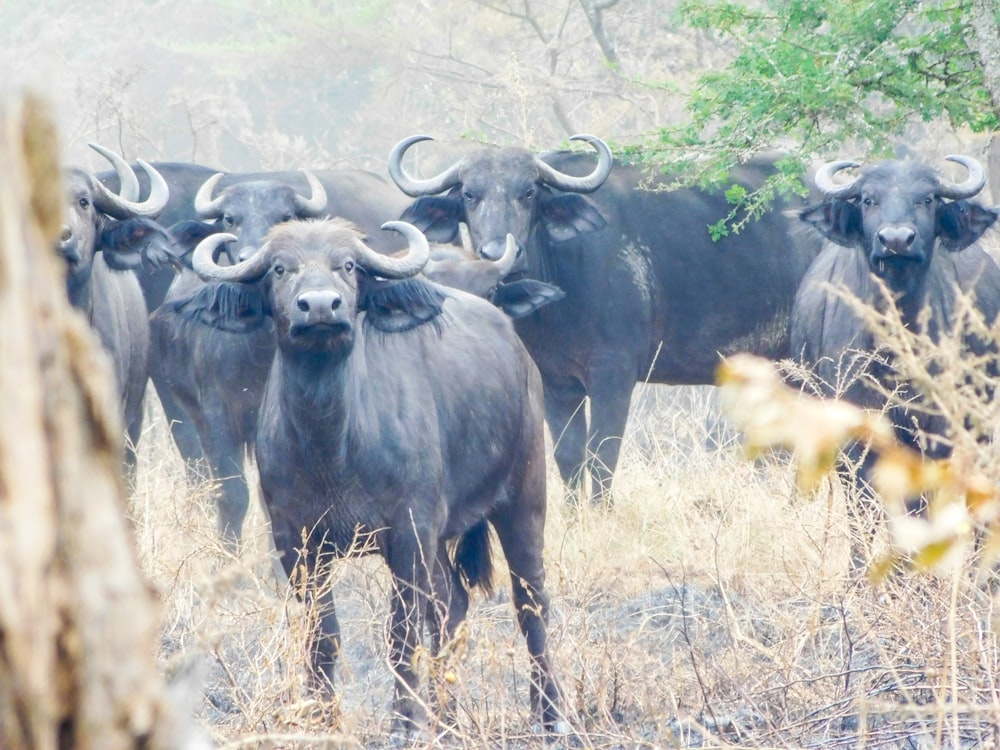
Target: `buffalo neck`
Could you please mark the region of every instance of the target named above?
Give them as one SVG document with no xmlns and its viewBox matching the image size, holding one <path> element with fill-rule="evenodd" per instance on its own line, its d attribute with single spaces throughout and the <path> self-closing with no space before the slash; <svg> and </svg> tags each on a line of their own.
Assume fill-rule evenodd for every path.
<svg viewBox="0 0 1000 750">
<path fill-rule="evenodd" d="M 923 311 L 929 302 L 928 279 L 935 262 L 933 258 L 920 269 L 904 267 L 902 274 L 890 272 L 880 277 L 872 271 L 872 275 L 879 279 L 886 287 L 902 323 L 909 329 L 916 331 L 921 322 Z M 885 312 L 889 303 L 884 293 L 880 291 L 877 285 L 873 285 L 874 299 L 869 301 L 879 312 Z"/>
<path fill-rule="evenodd" d="M 92 270 L 88 269 L 87 273 L 70 274 L 67 278 L 66 286 L 69 302 L 73 308 L 83 313 L 89 320 L 93 320 L 93 297 L 91 280 Z"/>
<path fill-rule="evenodd" d="M 328 352 L 306 352 L 279 348 L 270 377 L 279 384 L 278 397 L 280 401 L 282 412 L 295 431 L 301 435 L 311 434 L 322 443 L 327 443 L 327 439 L 336 439 L 343 433 L 347 420 L 347 406 L 351 400 L 350 393 L 354 378 L 354 356 L 335 355 Z"/>
</svg>

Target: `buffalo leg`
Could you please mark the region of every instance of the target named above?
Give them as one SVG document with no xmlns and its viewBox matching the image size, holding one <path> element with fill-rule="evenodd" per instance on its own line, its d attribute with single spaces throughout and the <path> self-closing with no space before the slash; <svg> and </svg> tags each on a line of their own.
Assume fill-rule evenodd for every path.
<svg viewBox="0 0 1000 750">
<path fill-rule="evenodd" d="M 465 619 L 469 604 L 469 596 L 457 569 L 451 562 L 445 545 L 440 544 L 433 580 L 433 595 L 427 610 L 427 618 L 432 641 L 432 650 L 435 657 L 440 656 L 444 648 L 453 641 L 458 627 Z M 448 693 L 446 683 L 438 679 L 433 696 L 440 723 L 446 726 L 456 726 L 456 709 L 454 697 Z"/>
<path fill-rule="evenodd" d="M 314 626 L 311 647 L 311 668 L 314 684 L 321 695 L 329 697 L 334 693 L 334 671 L 341 648 L 340 630 L 332 594 L 328 583 L 320 583 L 324 587 L 319 591 L 313 592 L 306 603 L 314 608 Z M 320 580 L 327 576 L 318 576 Z"/>
<path fill-rule="evenodd" d="M 536 716 L 540 717 L 543 727 L 548 731 L 563 733 L 569 730 L 562 711 L 563 701 L 561 692 L 552 667 L 547 641 L 549 598 L 545 588 L 545 576 L 542 551 L 545 516 L 544 490 L 538 500 L 505 504 L 494 510 L 490 517 L 508 563 L 512 586 L 512 597 L 519 626 L 525 637 L 532 665 L 531 688 L 531 705 Z"/>
<path fill-rule="evenodd" d="M 305 604 L 307 611 L 306 621 L 311 623 L 309 652 L 310 656 L 310 675 L 313 686 L 322 697 L 333 697 L 335 666 L 341 650 L 340 626 L 336 614 L 332 591 L 324 567 L 333 560 L 328 556 L 320 557 L 317 549 L 300 549 L 301 539 L 288 524 L 274 523 L 273 530 L 275 547 L 279 554 L 281 565 L 296 597 Z"/>
<path fill-rule="evenodd" d="M 393 588 L 389 625 L 390 664 L 395 675 L 394 719 L 392 733 L 395 738 L 403 740 L 414 738 L 425 727 L 426 715 L 419 691 L 419 675 L 414 669 L 414 656 L 423 631 L 425 609 L 428 597 L 432 590 L 432 577 L 438 551 L 438 541 L 429 533 L 418 534 L 412 522 L 405 521 L 392 527 L 400 529 L 400 533 L 393 534 L 389 541 L 386 556 L 393 578 Z"/>
<path fill-rule="evenodd" d="M 592 386 L 587 390 L 590 397 L 590 426 L 588 444 L 588 466 L 591 479 L 591 503 L 598 507 L 610 507 L 612 500 L 612 482 L 619 458 L 622 441 L 628 418 L 634 384 L 634 369 L 624 373 L 619 365 L 593 372 L 591 379 Z"/>
<path fill-rule="evenodd" d="M 871 484 L 871 477 L 877 456 L 866 446 L 857 442 L 851 442 L 843 451 L 838 461 L 837 472 L 846 496 L 847 511 L 851 526 L 850 567 L 853 574 L 863 571 L 867 566 L 877 526 L 884 516 L 882 505 Z"/>
<path fill-rule="evenodd" d="M 191 353 L 173 341 L 170 331 L 157 315 L 153 315 L 150 320 L 151 343 L 150 348 L 150 378 L 155 389 L 171 432 L 172 439 L 185 463 L 194 463 L 203 457 L 202 447 L 195 423 L 182 402 L 183 396 L 175 393 L 171 379 L 174 363 L 167 361 L 168 356 L 178 356 L 182 362 Z"/>
<path fill-rule="evenodd" d="M 241 539 L 243 523 L 249 504 L 249 491 L 244 472 L 244 445 L 236 439 L 225 426 L 224 418 L 213 419 L 209 413 L 206 420 L 198 425 L 205 454 L 212 476 L 219 484 L 218 509 L 218 529 L 225 542 L 235 549 Z"/>
<path fill-rule="evenodd" d="M 204 457 L 199 436 L 193 421 L 187 413 L 175 399 L 168 385 L 159 378 L 153 375 L 152 380 L 161 404 L 174 443 L 182 459 L 187 463 L 193 463 Z"/>
<path fill-rule="evenodd" d="M 555 460 L 571 502 L 578 501 L 582 492 L 582 484 L 586 462 L 586 448 L 587 426 L 585 407 L 586 391 L 576 379 L 544 379 L 544 398 L 546 419 L 553 439 Z"/>
<path fill-rule="evenodd" d="M 144 400 L 140 393 L 137 403 L 130 405 L 129 413 L 125 414 L 126 427 L 124 453 L 124 473 L 131 490 L 135 489 L 137 469 L 137 447 L 142 431 L 144 413 Z"/>
</svg>

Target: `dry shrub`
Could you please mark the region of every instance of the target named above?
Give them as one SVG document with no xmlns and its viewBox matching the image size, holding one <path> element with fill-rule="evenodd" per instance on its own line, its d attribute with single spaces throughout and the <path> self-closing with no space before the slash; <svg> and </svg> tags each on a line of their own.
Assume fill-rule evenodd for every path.
<svg viewBox="0 0 1000 750">
<path fill-rule="evenodd" d="M 782 455 L 746 460 L 738 438 L 719 416 L 713 389 L 640 386 L 616 481 L 613 510 L 568 509 L 555 471 L 550 476 L 546 558 L 552 605 L 550 640 L 576 735 L 563 744 L 587 747 L 847 747 L 978 746 L 992 741 L 1000 710 L 993 678 L 998 666 L 992 595 L 975 585 L 968 565 L 950 578 L 896 576 L 879 589 L 848 575 L 850 535 L 842 489 L 828 480 L 806 497 L 797 492 L 793 465 Z M 222 747 L 387 747 L 392 689 L 384 632 L 390 589 L 385 567 L 377 557 L 337 562 L 330 571 L 345 643 L 334 704 L 316 704 L 306 687 L 304 608 L 275 581 L 265 518 L 256 503 L 247 521 L 247 548 L 234 557 L 216 538 L 211 484 L 189 480 L 155 414 L 143 443 L 139 483 L 132 505 L 141 557 L 165 604 L 162 656 L 165 671 L 195 687 L 200 718 Z M 513 617 L 505 566 L 499 563 L 495 597 L 474 596 L 467 627 L 440 661 L 422 655 L 427 695 L 450 694 L 458 706 L 458 729 L 426 743 L 468 748 L 536 745 L 539 741 L 528 704 L 528 657 Z"/>
</svg>

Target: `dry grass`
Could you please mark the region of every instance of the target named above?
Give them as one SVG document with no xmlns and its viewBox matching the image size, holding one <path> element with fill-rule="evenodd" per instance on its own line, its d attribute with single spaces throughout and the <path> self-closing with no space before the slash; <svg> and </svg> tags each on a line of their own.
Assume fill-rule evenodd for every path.
<svg viewBox="0 0 1000 750">
<path fill-rule="evenodd" d="M 546 556 L 553 607 L 551 642 L 576 733 L 560 745 L 602 748 L 689 747 L 979 747 L 994 742 L 1000 721 L 993 597 L 974 586 L 969 574 L 947 579 L 897 577 L 878 590 L 848 576 L 849 541 L 841 491 L 828 485 L 811 497 L 797 497 L 792 472 L 782 459 L 746 462 L 731 435 L 705 414 L 714 414 L 711 389 L 641 388 L 616 483 L 616 505 L 610 513 L 565 510 L 557 477 L 551 476 Z M 132 504 L 141 559 L 163 602 L 162 665 L 187 692 L 200 719 L 221 747 L 387 747 L 392 688 L 383 634 L 390 584 L 379 559 L 344 561 L 332 570 L 345 646 L 335 705 L 311 702 L 304 679 L 303 609 L 274 583 L 265 520 L 255 507 L 247 526 L 254 539 L 238 558 L 226 553 L 215 537 L 211 485 L 188 481 L 160 423 L 154 421 L 143 440 L 141 476 Z M 457 682 L 427 681 L 457 697 L 461 731 L 427 743 L 469 748 L 541 745 L 528 709 L 527 656 L 512 616 L 508 590 L 503 585 L 494 599 L 475 598 L 466 638 L 450 656 Z M 706 449 L 709 435 L 723 446 Z"/>
</svg>

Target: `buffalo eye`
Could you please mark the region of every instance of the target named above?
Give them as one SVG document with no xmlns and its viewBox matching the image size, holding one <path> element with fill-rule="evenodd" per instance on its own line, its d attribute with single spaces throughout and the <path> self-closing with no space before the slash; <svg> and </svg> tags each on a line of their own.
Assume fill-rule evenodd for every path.
<svg viewBox="0 0 1000 750">
<path fill-rule="evenodd" d="M 86 197 L 82 197 L 78 199 L 78 204 L 81 208 L 86 209 L 90 206 L 90 200 Z"/>
<path fill-rule="evenodd" d="M 285 272 L 285 268 L 282 264 L 278 263 L 272 268 L 273 272 L 276 277 L 281 277 Z"/>
<path fill-rule="evenodd" d="M 224 214 L 222 218 L 223 223 L 225 227 L 232 227 L 235 223 L 233 216 L 229 214 Z"/>
<path fill-rule="evenodd" d="M 345 272 L 349 274 L 353 272 L 355 265 L 353 261 L 348 260 L 344 263 L 343 268 Z"/>
<path fill-rule="evenodd" d="M 475 203 L 478 201 L 478 197 L 470 191 L 463 191 L 463 199 L 468 203 Z"/>
<path fill-rule="evenodd" d="M 529 199 L 533 198 L 535 194 L 535 190 L 534 186 L 530 187 L 524 192 L 523 197 L 525 199 Z"/>
<path fill-rule="evenodd" d="M 934 200 L 933 196 L 929 195 L 928 194 L 923 200 L 924 205 L 930 206 L 934 201 Z"/>
<path fill-rule="evenodd" d="M 875 205 L 875 200 L 870 197 L 863 197 L 862 204 L 866 207 L 871 207 Z"/>
</svg>

